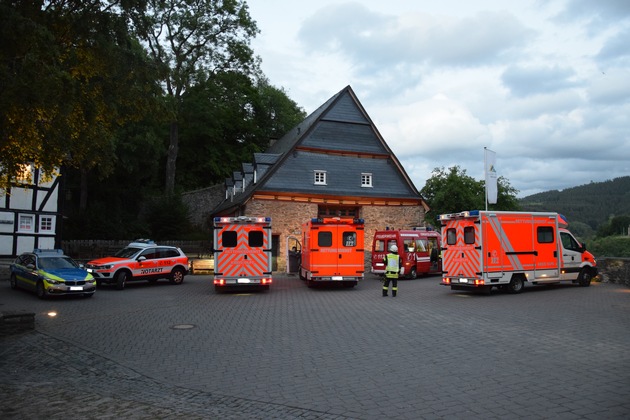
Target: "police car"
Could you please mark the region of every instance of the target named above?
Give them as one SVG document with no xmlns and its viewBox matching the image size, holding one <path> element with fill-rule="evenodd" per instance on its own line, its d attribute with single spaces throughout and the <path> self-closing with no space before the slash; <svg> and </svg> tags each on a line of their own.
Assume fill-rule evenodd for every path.
<svg viewBox="0 0 630 420">
<path fill-rule="evenodd" d="M 96 289 L 96 282 L 92 275 L 80 265 L 69 257 L 65 255 L 61 249 L 36 249 L 32 252 L 26 252 L 17 257 L 10 267 L 10 285 L 12 289 L 21 288 L 35 292 L 40 299 L 55 295 L 81 295 L 85 297 L 92 297 Z"/>
<path fill-rule="evenodd" d="M 188 258 L 180 248 L 172 246 L 157 245 L 152 240 L 136 240 L 112 256 L 93 260 L 86 264 L 86 268 L 94 277 L 98 285 L 113 284 L 120 290 L 124 289 L 127 282 L 137 280 L 146 280 L 154 282 L 162 278 L 167 279 L 173 284 L 181 284 L 188 271 Z"/>
</svg>

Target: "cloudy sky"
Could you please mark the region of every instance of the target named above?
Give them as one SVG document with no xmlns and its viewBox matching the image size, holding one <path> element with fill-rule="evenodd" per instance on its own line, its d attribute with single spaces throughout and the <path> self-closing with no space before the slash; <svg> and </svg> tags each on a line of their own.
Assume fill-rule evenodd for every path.
<svg viewBox="0 0 630 420">
<path fill-rule="evenodd" d="M 498 176 L 505 176 L 522 197 L 541 191 L 556 190 L 630 175 L 630 0 L 472 0 L 366 0 L 356 1 L 334 0 L 299 1 L 291 0 L 247 0 L 251 15 L 262 31 L 251 45 L 262 60 L 262 69 L 272 85 L 283 88 L 308 114 L 349 84 L 419 190 L 435 168 L 458 165 L 479 181 L 484 178 L 484 146 L 496 152 Z"/>
</svg>

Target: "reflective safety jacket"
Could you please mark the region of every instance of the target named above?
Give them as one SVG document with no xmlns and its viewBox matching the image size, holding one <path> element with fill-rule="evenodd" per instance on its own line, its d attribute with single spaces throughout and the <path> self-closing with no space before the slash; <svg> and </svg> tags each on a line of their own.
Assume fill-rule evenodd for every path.
<svg viewBox="0 0 630 420">
<path fill-rule="evenodd" d="M 386 267 L 385 278 L 398 278 L 400 266 L 400 259 L 399 255 L 392 253 L 386 254 Z"/>
</svg>

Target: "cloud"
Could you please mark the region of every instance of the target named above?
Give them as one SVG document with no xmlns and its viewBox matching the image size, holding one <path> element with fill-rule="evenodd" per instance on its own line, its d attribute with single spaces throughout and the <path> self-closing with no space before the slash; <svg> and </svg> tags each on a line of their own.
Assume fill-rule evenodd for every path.
<svg viewBox="0 0 630 420">
<path fill-rule="evenodd" d="M 343 3 L 328 6 L 320 9 L 305 21 L 298 35 L 305 48 L 317 52 L 340 52 L 353 58 L 359 70 L 366 73 L 383 68 L 394 68 L 402 63 L 421 65 L 473 66 L 493 62 L 513 48 L 523 44 L 532 31 L 523 26 L 513 15 L 507 12 L 481 12 L 473 16 L 459 20 L 442 18 L 416 12 L 412 14 L 397 16 L 374 12 L 359 3 Z"/>
<path fill-rule="evenodd" d="M 596 56 L 596 58 L 604 68 L 610 65 L 621 64 L 628 64 L 630 61 L 630 27 L 629 27 L 622 30 L 607 40 Z"/>
<path fill-rule="evenodd" d="M 569 0 L 566 5 L 566 8 L 555 17 L 561 22 L 568 22 L 580 20 L 584 20 L 588 22 L 590 26 L 600 28 L 607 25 L 611 22 L 616 22 L 625 20 L 630 18 L 630 3 L 626 0 L 600 0 L 596 1 L 588 0 Z"/>
<path fill-rule="evenodd" d="M 509 88 L 514 95 L 520 97 L 543 93 L 547 94 L 552 93 L 577 86 L 578 84 L 575 80 L 575 71 L 568 67 L 548 66 L 528 67 L 524 67 L 516 65 L 510 65 L 503 73 L 501 78 L 505 86 Z"/>
</svg>

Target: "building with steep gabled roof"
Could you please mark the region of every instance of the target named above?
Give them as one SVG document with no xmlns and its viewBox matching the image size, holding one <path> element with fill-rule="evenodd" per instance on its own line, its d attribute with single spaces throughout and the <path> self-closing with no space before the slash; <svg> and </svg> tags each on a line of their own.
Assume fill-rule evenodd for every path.
<svg viewBox="0 0 630 420">
<path fill-rule="evenodd" d="M 244 164 L 239 172 L 226 181 L 226 199 L 212 211 L 212 216 L 271 216 L 272 220 L 274 253 L 280 270 L 284 270 L 289 249 L 298 242 L 302 223 L 314 217 L 344 217 L 365 219 L 365 250 L 370 251 L 374 231 L 387 228 L 409 228 L 423 225 L 427 205 L 400 163 L 381 135 L 351 88 L 347 86 L 327 101 L 284 136 L 276 141 L 263 153 L 255 153 L 252 163 Z"/>
</svg>

